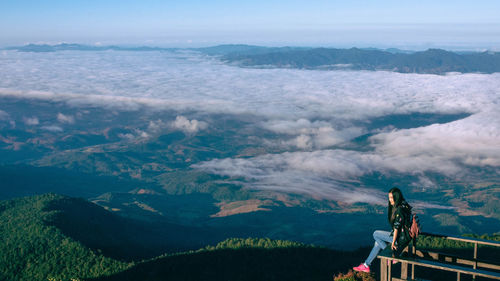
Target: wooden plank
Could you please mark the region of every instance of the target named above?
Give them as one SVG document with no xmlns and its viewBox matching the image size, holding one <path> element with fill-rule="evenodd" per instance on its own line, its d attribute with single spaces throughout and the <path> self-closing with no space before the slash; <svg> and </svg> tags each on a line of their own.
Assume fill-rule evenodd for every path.
<svg viewBox="0 0 500 281">
<path fill-rule="evenodd" d="M 444 258 L 444 260 L 449 261 L 454 262 L 458 264 L 470 266 L 472 267 L 477 264 L 477 268 L 483 268 L 496 270 L 500 270 L 500 265 L 493 264 L 482 261 L 476 261 L 469 259 L 461 258 L 450 254 L 435 252 L 426 251 L 422 250 L 417 250 L 415 254 L 416 254 L 417 257 L 424 258 L 431 258 L 434 260 L 438 261 L 440 260 L 439 256 L 441 255 L 449 258 Z"/>
<path fill-rule="evenodd" d="M 489 269 L 498 270 L 500 271 L 500 265 L 496 265 L 482 262 L 478 262 L 478 264 L 477 262 L 478 268 L 485 268 Z"/>
<path fill-rule="evenodd" d="M 422 232 L 421 235 L 434 237 L 438 237 L 453 240 L 465 242 L 476 243 L 478 244 L 492 246 L 496 247 L 500 247 L 500 241 L 494 241 L 481 239 L 468 237 L 460 237 L 445 235 L 441 234 L 437 234 Z"/>
<path fill-rule="evenodd" d="M 458 258 L 456 260 L 457 265 L 458 264 L 466 265 L 470 266 L 474 266 L 476 263 L 476 262 L 471 260 Z"/>
</svg>

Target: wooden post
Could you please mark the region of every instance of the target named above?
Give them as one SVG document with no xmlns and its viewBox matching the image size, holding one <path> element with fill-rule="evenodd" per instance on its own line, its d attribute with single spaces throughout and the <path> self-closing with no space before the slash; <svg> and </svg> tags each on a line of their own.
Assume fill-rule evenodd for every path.
<svg viewBox="0 0 500 281">
<path fill-rule="evenodd" d="M 416 256 L 416 241 L 414 238 L 413 242 L 412 253 L 412 257 L 415 258 Z M 415 264 L 412 264 L 411 267 L 412 267 L 411 270 L 411 279 L 414 280 L 415 280 Z"/>
<path fill-rule="evenodd" d="M 457 272 L 457 281 L 461 281 L 460 280 L 461 275 L 460 272 Z"/>
<path fill-rule="evenodd" d="M 387 259 L 383 258 L 380 258 L 380 280 L 383 281 L 387 281 Z"/>
<path fill-rule="evenodd" d="M 388 281 L 392 281 L 392 260 L 390 260 L 388 259 L 389 262 L 386 262 L 387 266 L 387 279 Z"/>
<path fill-rule="evenodd" d="M 473 268 L 476 269 L 477 269 L 477 255 L 478 247 L 478 243 L 474 243 L 474 261 Z M 473 280 L 475 280 L 476 279 L 476 275 L 472 275 Z"/>
<path fill-rule="evenodd" d="M 408 274 L 408 263 L 406 262 L 402 262 L 401 265 L 401 279 L 403 280 L 407 280 Z"/>
<path fill-rule="evenodd" d="M 478 247 L 478 243 L 476 243 L 478 242 L 474 243 L 474 259 L 477 260 L 477 253 Z"/>
<path fill-rule="evenodd" d="M 415 280 L 415 264 L 412 264 L 411 277 L 412 280 Z"/>
</svg>

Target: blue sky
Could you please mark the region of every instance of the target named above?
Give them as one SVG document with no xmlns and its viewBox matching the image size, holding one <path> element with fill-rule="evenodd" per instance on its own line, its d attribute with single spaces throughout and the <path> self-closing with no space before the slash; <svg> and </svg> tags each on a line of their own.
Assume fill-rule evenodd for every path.
<svg viewBox="0 0 500 281">
<path fill-rule="evenodd" d="M 271 0 L 237 1 L 220 0 L 212 1 L 186 0 L 182 1 L 132 0 L 108 1 L 0 0 L 0 45 L 23 44 L 29 42 L 78 42 L 82 43 L 158 45 L 163 46 L 203 46 L 224 43 L 240 43 L 270 45 L 351 46 L 446 46 L 488 48 L 498 48 L 500 40 L 500 1 L 492 0 L 462 1 L 426 1 L 387 1 L 364 0 L 340 1 L 312 0 L 308 1 L 296 0 L 283 1 Z"/>
</svg>

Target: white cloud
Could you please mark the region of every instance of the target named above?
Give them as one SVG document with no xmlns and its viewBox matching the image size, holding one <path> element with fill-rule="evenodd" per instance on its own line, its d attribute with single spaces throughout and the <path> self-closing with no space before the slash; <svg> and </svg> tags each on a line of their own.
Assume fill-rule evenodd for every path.
<svg viewBox="0 0 500 281">
<path fill-rule="evenodd" d="M 163 120 L 157 119 L 159 120 L 151 120 L 148 125 L 148 132 L 154 133 L 158 133 L 165 129 L 169 127 L 168 123 L 161 121 Z"/>
<path fill-rule="evenodd" d="M 500 167 L 500 132 L 499 113 L 487 112 L 489 113 L 479 113 L 462 120 L 443 124 L 435 124 L 430 126 L 379 134 L 371 137 L 374 146 L 379 154 L 389 157 L 400 157 L 422 159 L 427 159 L 435 163 L 443 162 L 453 160 L 466 165 L 477 166 L 489 166 Z"/>
<path fill-rule="evenodd" d="M 447 210 L 456 209 L 456 207 L 443 205 L 435 203 L 424 202 L 420 201 L 409 201 L 410 205 L 415 209 L 425 210 L 430 209 L 442 209 Z"/>
<path fill-rule="evenodd" d="M 361 176 L 374 172 L 389 173 L 395 172 L 413 174 L 424 180 L 423 172 L 431 171 L 450 176 L 460 175 L 464 166 L 500 167 L 500 110 L 500 74 L 477 74 L 431 75 L 394 73 L 383 71 L 310 71 L 290 69 L 245 69 L 230 66 L 190 53 L 177 54 L 165 52 L 80 52 L 77 57 L 71 51 L 42 54 L 9 52 L 0 60 L 0 96 L 63 102 L 75 107 L 94 106 L 116 110 L 175 110 L 178 116 L 174 122 L 151 121 L 146 132 L 136 132 L 140 136 L 159 133 L 164 129 L 176 128 L 190 134 L 208 128 L 207 122 L 185 118 L 192 113 L 243 114 L 260 120 L 248 126 L 265 129 L 279 135 L 276 144 L 307 150 L 303 152 L 268 155 L 245 159 L 222 159 L 201 163 L 197 167 L 214 173 L 246 177 L 251 187 L 283 190 L 351 199 L 340 194 Z M 410 114 L 415 112 L 436 114 L 471 113 L 470 117 L 449 123 L 402 130 L 371 131 L 369 151 L 352 151 L 340 149 L 327 149 L 369 132 L 366 125 L 374 118 L 397 114 Z M 378 199 L 369 195 L 356 200 L 365 202 Z M 38 119 L 25 119 L 26 124 L 39 124 Z"/>
<path fill-rule="evenodd" d="M 45 54 L 22 53 L 12 52 L 2 60 L 0 95 L 13 94 L 23 97 L 37 97 L 52 100 L 65 101 L 73 105 L 94 105 L 132 110 L 144 105 L 159 109 L 191 110 L 221 113 L 250 113 L 275 119 L 288 120 L 327 118 L 359 120 L 396 113 L 423 112 L 435 112 L 448 113 L 481 111 L 483 105 L 487 105 L 499 87 L 500 75 L 469 74 L 445 76 L 363 71 L 309 71 L 289 69 L 243 69 L 229 66 L 189 53 L 178 54 L 163 52 L 80 52 L 77 61 L 79 68 L 74 68 L 75 58 L 73 54 L 61 52 Z"/>
<path fill-rule="evenodd" d="M 269 190 L 302 194 L 307 194 L 314 197 L 320 197 L 348 202 L 368 202 L 382 204 L 384 196 L 375 192 L 373 197 L 368 193 L 359 193 L 355 196 L 349 195 L 351 189 L 357 189 L 356 184 L 361 176 L 368 175 L 375 172 L 386 174 L 399 173 L 421 177 L 426 172 L 437 172 L 451 176 L 458 176 L 463 170 L 461 166 L 456 163 L 453 158 L 437 157 L 430 155 L 387 155 L 375 152 L 361 152 L 336 149 L 337 150 L 321 150 L 310 152 L 288 152 L 280 154 L 269 154 L 252 158 L 238 159 L 218 159 L 193 165 L 194 168 L 215 174 L 233 177 L 242 177 L 246 179 L 248 188 Z"/>
<path fill-rule="evenodd" d="M 2 110 L 0 110 L 0 120 L 9 120 L 10 115 L 6 112 Z"/>
<path fill-rule="evenodd" d="M 62 132 L 63 130 L 62 128 L 56 125 L 51 125 L 47 126 L 42 126 L 41 129 L 52 132 Z"/>
<path fill-rule="evenodd" d="M 349 203 L 362 202 L 381 204 L 385 204 L 385 194 L 374 190 L 353 187 L 348 180 L 349 175 L 363 173 L 358 169 L 351 169 L 353 165 L 346 165 L 346 160 L 342 163 L 331 162 L 330 156 L 324 154 L 336 153 L 334 151 L 318 151 L 314 152 L 301 152 L 259 156 L 254 158 L 240 159 L 219 159 L 193 165 L 192 167 L 216 174 L 234 177 L 244 177 L 247 188 L 309 195 L 315 198 L 336 200 Z"/>
<path fill-rule="evenodd" d="M 287 120 L 271 120 L 263 123 L 262 126 L 264 128 L 277 133 L 288 134 L 309 134 L 312 130 L 324 127 L 332 127 L 329 123 L 325 121 L 321 121 L 311 122 L 304 118 L 302 118 L 295 121 Z"/>
<path fill-rule="evenodd" d="M 39 123 L 39 119 L 36 117 L 24 117 L 23 120 L 26 125 L 32 125 L 30 126 L 38 125 Z"/>
<path fill-rule="evenodd" d="M 311 149 L 312 147 L 313 146 L 311 137 L 307 135 L 301 134 L 301 135 L 295 138 L 292 142 L 296 147 L 303 149 Z"/>
<path fill-rule="evenodd" d="M 73 116 L 69 115 L 65 115 L 61 113 L 58 113 L 57 118 L 58 121 L 62 123 L 73 124 L 74 124 L 75 121 Z"/>
<path fill-rule="evenodd" d="M 252 158 L 236 159 L 218 159 L 193 165 L 193 167 L 202 169 L 212 173 L 236 177 L 245 177 L 251 179 L 255 179 L 272 177 L 283 178 L 280 173 L 288 171 L 299 176 L 306 174 L 334 180 L 350 181 L 355 180 L 360 176 L 374 172 L 399 172 L 408 174 L 419 175 L 427 171 L 437 171 L 446 174 L 452 174 L 460 171 L 460 167 L 448 159 L 435 159 L 431 157 L 419 157 L 415 158 L 403 156 L 390 156 L 369 152 L 362 152 L 337 149 L 333 150 L 320 150 L 309 152 L 287 152 L 279 154 L 268 154 Z"/>
<path fill-rule="evenodd" d="M 285 144 L 295 146 L 302 149 L 325 148 L 345 142 L 363 134 L 366 131 L 361 128 L 355 126 L 341 129 L 335 129 L 328 121 L 319 121 L 311 122 L 304 118 L 302 118 L 295 121 L 287 120 L 272 120 L 262 123 L 261 126 L 266 129 L 280 134 L 297 135 L 294 139 L 283 143 Z"/>
<path fill-rule="evenodd" d="M 432 181 L 432 180 L 425 176 L 420 176 L 419 179 L 419 181 L 412 184 L 412 186 L 419 188 L 422 192 L 424 192 L 429 189 L 433 189 L 437 187 L 436 183 Z"/>
<path fill-rule="evenodd" d="M 126 133 L 126 134 L 121 133 L 117 135 L 119 136 L 118 137 L 122 139 L 128 140 L 132 140 L 136 138 L 136 136 L 130 133 Z"/>
<path fill-rule="evenodd" d="M 206 122 L 200 121 L 194 119 L 189 121 L 186 117 L 182 116 L 177 116 L 175 121 L 172 122 L 172 127 L 183 131 L 183 132 L 191 134 L 196 133 L 201 130 L 208 128 L 208 124 Z"/>
</svg>

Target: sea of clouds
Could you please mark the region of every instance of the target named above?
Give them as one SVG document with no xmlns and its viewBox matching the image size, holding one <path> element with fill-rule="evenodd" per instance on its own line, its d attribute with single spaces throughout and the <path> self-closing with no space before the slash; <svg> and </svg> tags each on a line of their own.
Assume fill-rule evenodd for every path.
<svg viewBox="0 0 500 281">
<path fill-rule="evenodd" d="M 281 140 L 263 140 L 262 146 L 277 145 L 289 151 L 283 153 L 263 155 L 251 158 L 236 158 L 220 159 L 194 164 L 194 168 L 221 175 L 244 177 L 249 188 L 298 193 L 350 202 L 385 203 L 384 194 L 355 184 L 361 176 L 376 172 L 384 174 L 396 172 L 418 176 L 428 187 L 434 184 L 425 176 L 425 172 L 436 172 L 448 177 L 461 177 L 466 167 L 489 167 L 497 171 L 500 166 L 500 74 L 452 74 L 446 75 L 406 74 L 383 71 L 321 71 L 286 69 L 247 69 L 223 64 L 215 59 L 191 52 L 87 52 L 69 51 L 49 53 L 28 53 L 5 51 L 0 54 L 0 96 L 59 101 L 74 107 L 93 105 L 114 110 L 176 110 L 179 116 L 169 123 L 171 127 L 193 134 L 210 127 L 209 121 L 184 118 L 186 112 L 237 114 L 259 116 L 254 126 L 283 136 Z M 385 128 L 375 132 L 370 132 L 365 125 L 375 118 L 389 115 L 414 113 L 471 114 L 466 118 L 452 122 L 407 129 Z M 335 146 L 367 133 L 373 133 L 369 140 L 369 149 L 360 151 Z M 71 124 L 75 122 L 74 117 L 58 114 L 58 123 Z M 26 116 L 23 122 L 36 125 L 37 116 Z M 9 114 L 0 105 L 0 119 L 9 119 Z M 352 198 L 352 189 L 358 189 L 360 195 Z M 56 123 L 45 130 L 59 130 Z M 150 127 L 160 126 L 152 119 Z"/>
</svg>

